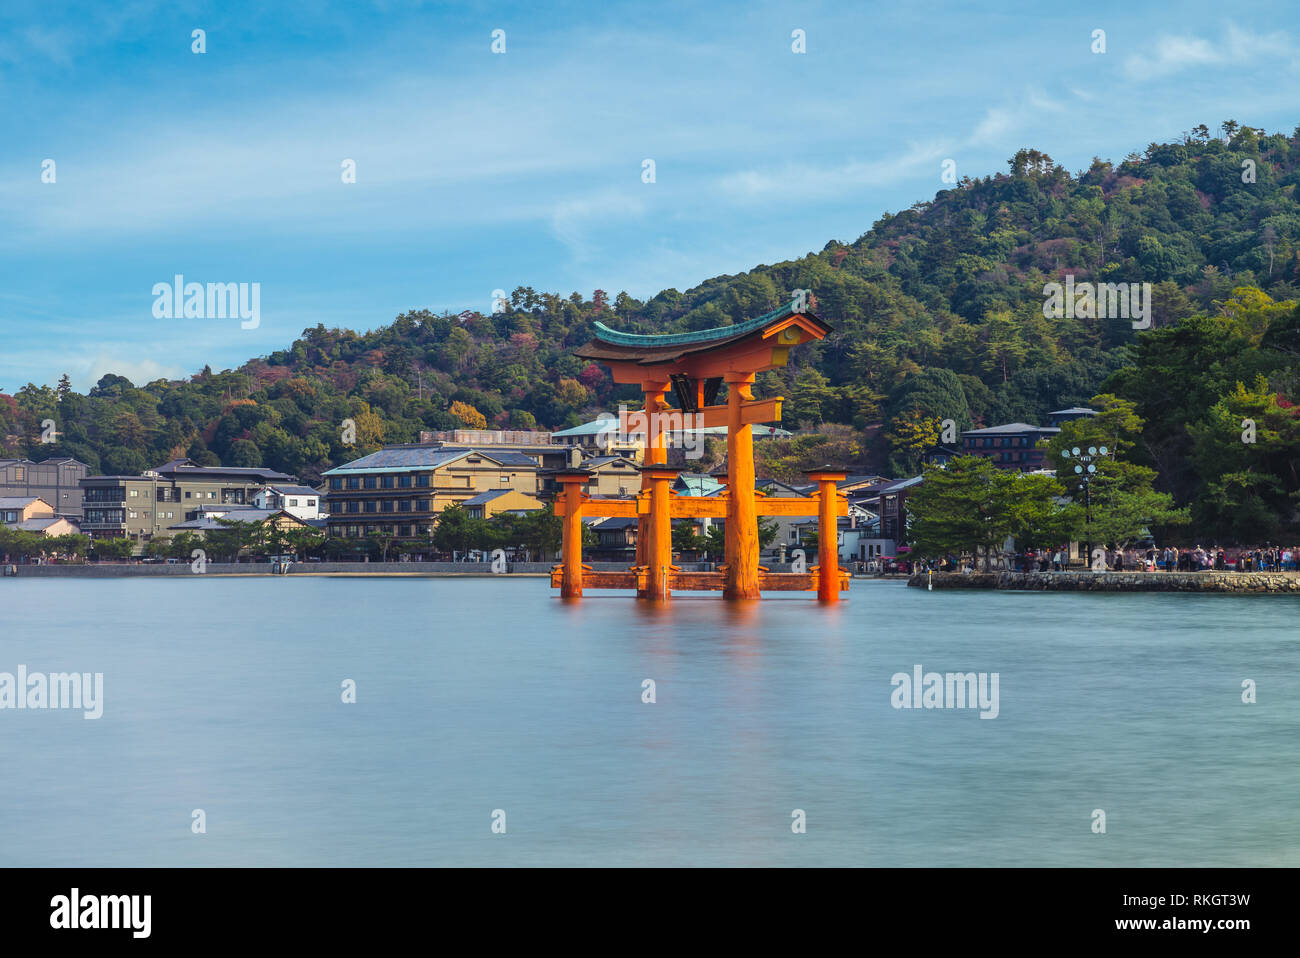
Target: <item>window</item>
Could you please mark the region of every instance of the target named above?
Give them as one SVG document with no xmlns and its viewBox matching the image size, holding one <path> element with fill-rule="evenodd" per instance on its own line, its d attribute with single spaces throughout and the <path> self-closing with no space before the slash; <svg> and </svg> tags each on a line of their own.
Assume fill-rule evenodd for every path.
<svg viewBox="0 0 1300 958">
<path fill-rule="evenodd" d="M 347 477 L 347 488 L 350 490 L 355 490 L 360 488 L 360 482 L 359 477 Z"/>
<path fill-rule="evenodd" d="M 347 537 L 352 538 L 356 538 L 358 534 L 358 525 L 347 525 Z"/>
<path fill-rule="evenodd" d="M 306 503 L 306 507 L 314 507 L 318 504 L 315 499 L 309 499 Z"/>
<path fill-rule="evenodd" d="M 18 466 L 20 467 L 15 467 L 15 481 L 24 481 L 25 477 L 25 467 Z"/>
<path fill-rule="evenodd" d="M 404 512 L 408 512 L 412 511 L 412 502 L 409 500 L 401 500 L 399 503 L 399 511 Z"/>
<path fill-rule="evenodd" d="M 297 499 L 289 499 L 289 505 L 295 507 L 299 504 Z"/>
<path fill-rule="evenodd" d="M 400 527 L 400 530 L 398 534 L 401 537 L 409 538 L 411 535 L 411 526 L 405 525 Z"/>
<path fill-rule="evenodd" d="M 430 476 L 427 474 L 421 474 L 416 477 L 416 485 L 419 487 L 428 487 L 430 484 Z"/>
<path fill-rule="evenodd" d="M 395 511 L 395 502 L 392 500 L 384 500 L 382 503 L 382 512 L 391 512 Z"/>
<path fill-rule="evenodd" d="M 347 503 L 346 511 L 349 513 L 356 513 L 360 511 L 360 503 L 357 501 L 351 501 Z"/>
<path fill-rule="evenodd" d="M 382 477 L 382 488 L 387 489 L 392 489 L 394 486 L 394 477 L 390 475 L 386 475 Z"/>
<path fill-rule="evenodd" d="M 128 495 L 133 498 L 138 497 L 139 494 L 137 489 L 130 489 Z"/>
<path fill-rule="evenodd" d="M 364 480 L 364 489 L 373 489 L 377 488 L 377 481 L 375 476 L 367 476 Z"/>
<path fill-rule="evenodd" d="M 192 495 L 191 491 L 186 490 L 188 491 L 185 491 L 184 495 L 186 499 L 191 499 Z"/>
<path fill-rule="evenodd" d="M 342 489 L 343 481 L 341 477 L 332 477 L 330 480 L 330 489 L 336 491 Z"/>
<path fill-rule="evenodd" d="M 417 500 L 415 507 L 416 511 L 421 512 L 426 512 L 430 511 L 430 500 L 425 499 L 423 500 Z"/>
<path fill-rule="evenodd" d="M 136 510 L 130 510 L 128 513 L 128 517 L 132 519 L 138 518 Z"/>
<path fill-rule="evenodd" d="M 409 475 L 403 475 L 398 477 L 398 484 L 399 488 L 410 488 L 412 485 L 412 477 Z"/>
<path fill-rule="evenodd" d="M 370 500 L 365 502 L 365 506 L 364 511 L 368 513 L 373 513 L 377 511 L 377 504 L 375 500 Z"/>
</svg>

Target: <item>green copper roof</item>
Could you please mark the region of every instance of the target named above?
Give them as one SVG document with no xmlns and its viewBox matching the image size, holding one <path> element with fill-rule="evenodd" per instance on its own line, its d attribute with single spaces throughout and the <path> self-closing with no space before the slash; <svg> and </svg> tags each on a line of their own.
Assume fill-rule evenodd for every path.
<svg viewBox="0 0 1300 958">
<path fill-rule="evenodd" d="M 597 339 L 610 344 L 644 347 L 654 347 L 701 343 L 731 338 L 759 330 L 771 323 L 796 315 L 806 314 L 807 310 L 795 310 L 793 301 L 770 312 L 733 325 L 683 333 L 644 335 L 614 330 L 597 321 L 593 321 Z"/>
</svg>

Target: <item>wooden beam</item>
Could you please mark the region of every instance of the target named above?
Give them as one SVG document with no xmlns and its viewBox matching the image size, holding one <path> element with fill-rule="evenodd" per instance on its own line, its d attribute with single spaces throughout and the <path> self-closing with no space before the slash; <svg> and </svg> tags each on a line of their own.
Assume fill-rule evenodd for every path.
<svg viewBox="0 0 1300 958">
<path fill-rule="evenodd" d="M 621 571 L 584 571 L 584 584 L 585 588 L 643 590 L 648 586 L 646 572 L 643 568 Z M 786 573 L 758 572 L 759 584 L 762 591 L 819 591 L 819 573 L 815 570 L 804 573 Z M 697 572 L 677 571 L 669 573 L 668 584 L 671 591 L 722 591 L 725 587 L 725 572 Z M 841 570 L 837 576 L 838 591 L 845 592 L 849 589 L 849 574 Z M 563 574 L 558 567 L 552 571 L 552 587 L 561 587 Z"/>
<path fill-rule="evenodd" d="M 741 402 L 741 422 L 745 425 L 776 423 L 781 421 L 783 397 L 774 397 L 766 399 Z M 692 420 L 707 428 L 729 425 L 729 408 L 725 405 L 706 406 L 700 410 L 699 418 L 692 417 Z"/>
<path fill-rule="evenodd" d="M 613 517 L 627 517 L 634 518 L 641 514 L 638 510 L 638 498 L 608 498 L 584 496 L 579 508 L 581 515 L 586 516 Z M 567 504 L 562 496 L 558 496 L 554 502 L 554 514 L 562 519 L 566 514 Z"/>
<path fill-rule="evenodd" d="M 582 516 L 631 518 L 650 514 L 649 498 L 618 498 L 584 497 L 580 509 Z M 675 495 L 670 498 L 671 518 L 726 518 L 726 495 L 700 497 Z M 812 517 L 819 515 L 819 500 L 814 497 L 789 497 L 783 498 L 758 496 L 756 500 L 756 512 L 758 516 Z M 836 496 L 835 516 L 848 516 L 848 502 L 843 496 Z M 561 495 L 554 501 L 554 514 L 561 519 L 565 516 L 567 503 Z"/>
</svg>

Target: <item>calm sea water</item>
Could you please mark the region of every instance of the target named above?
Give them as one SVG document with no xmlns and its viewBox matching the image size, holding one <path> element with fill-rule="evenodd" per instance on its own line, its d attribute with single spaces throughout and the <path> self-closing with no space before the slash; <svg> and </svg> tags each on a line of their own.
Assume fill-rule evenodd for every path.
<svg viewBox="0 0 1300 958">
<path fill-rule="evenodd" d="M 564 604 L 542 579 L 190 578 L 175 580 L 0 580 L 0 670 L 104 672 L 104 717 L 89 722 L 73 711 L 0 711 L 0 865 L 1300 865 L 1300 676 L 1294 597 L 926 592 L 895 583 L 854 581 L 849 600 L 831 609 L 799 596 L 733 606 L 712 595 L 678 597 L 666 609 L 608 593 Z M 999 672 L 1000 716 L 982 721 L 975 710 L 894 710 L 890 677 L 919 663 L 928 671 Z M 1257 682 L 1258 703 L 1241 703 L 1242 680 Z M 807 834 L 791 833 L 792 809 L 805 810 Z M 356 681 L 357 704 L 341 703 L 342 680 Z M 192 810 L 205 810 L 207 834 L 191 833 Z M 1105 809 L 1107 834 L 1092 833 L 1092 810 Z M 642 681 L 655 680 L 657 703 L 642 703 Z M 506 834 L 491 833 L 495 809 L 506 811 Z"/>
</svg>

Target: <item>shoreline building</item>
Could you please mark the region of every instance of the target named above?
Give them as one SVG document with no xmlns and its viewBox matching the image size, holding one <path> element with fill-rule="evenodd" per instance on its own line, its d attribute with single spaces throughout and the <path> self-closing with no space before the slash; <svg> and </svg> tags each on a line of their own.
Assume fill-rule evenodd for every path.
<svg viewBox="0 0 1300 958">
<path fill-rule="evenodd" d="M 203 505 L 249 506 L 258 492 L 269 485 L 295 485 L 294 477 L 266 468 L 199 466 L 188 459 L 175 460 L 139 476 L 88 476 L 81 480 L 84 513 L 80 530 L 94 538 L 127 538 L 132 540 L 138 551 L 156 536 L 170 538 L 170 529 L 178 523 L 196 519 Z"/>
<path fill-rule="evenodd" d="M 374 531 L 404 539 L 429 538 L 437 515 L 450 505 L 462 505 L 484 493 L 506 491 L 535 499 L 540 491 L 539 463 L 524 452 L 470 449 L 423 444 L 391 445 L 323 473 L 329 536 L 361 540 Z"/>
<path fill-rule="evenodd" d="M 261 510 L 282 510 L 301 520 L 312 520 L 322 518 L 322 494 L 310 487 L 298 484 L 283 484 L 264 487 L 253 496 L 251 504 Z"/>
<path fill-rule="evenodd" d="M 72 458 L 50 458 L 37 463 L 27 459 L 0 459 L 0 497 L 36 496 L 50 505 L 55 515 L 76 519 L 83 515 L 81 482 L 87 475 L 88 465 Z"/>
<path fill-rule="evenodd" d="M 75 520 L 56 514 L 52 505 L 40 497 L 28 496 L 0 496 L 0 526 L 38 534 L 49 537 L 73 534 L 80 532 Z"/>
</svg>

